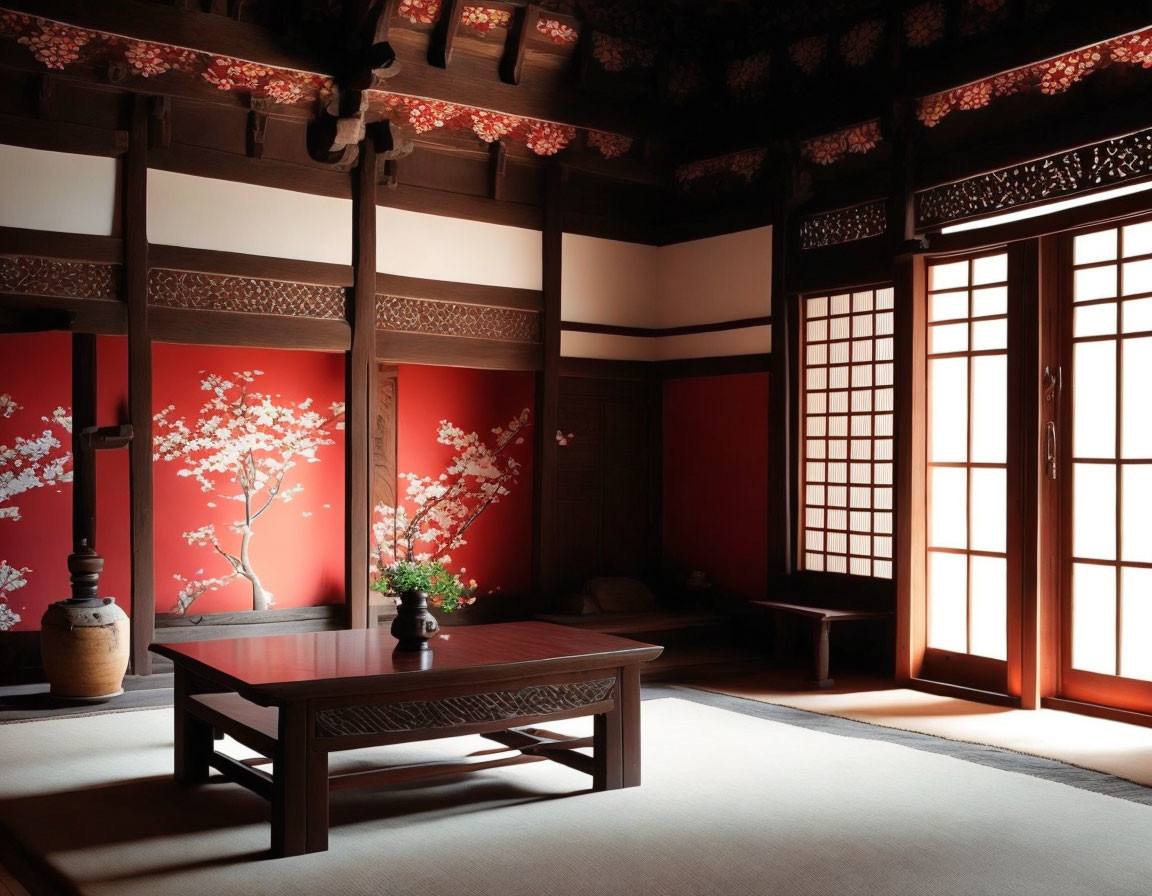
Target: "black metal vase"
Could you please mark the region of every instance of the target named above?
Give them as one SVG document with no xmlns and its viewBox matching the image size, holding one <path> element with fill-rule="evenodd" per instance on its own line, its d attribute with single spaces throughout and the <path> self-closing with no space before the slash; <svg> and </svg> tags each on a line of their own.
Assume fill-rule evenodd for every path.
<svg viewBox="0 0 1152 896">
<path fill-rule="evenodd" d="M 390 633 L 398 640 L 396 649 L 403 651 L 423 651 L 431 649 L 428 643 L 439 631 L 439 624 L 428 608 L 428 594 L 420 591 L 406 591 L 401 594 L 396 616 L 391 623 Z"/>
</svg>

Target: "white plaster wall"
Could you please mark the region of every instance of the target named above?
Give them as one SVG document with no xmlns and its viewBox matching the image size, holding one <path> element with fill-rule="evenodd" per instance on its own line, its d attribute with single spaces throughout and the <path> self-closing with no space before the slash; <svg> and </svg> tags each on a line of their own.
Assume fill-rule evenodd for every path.
<svg viewBox="0 0 1152 896">
<path fill-rule="evenodd" d="M 695 334 L 655 338 L 655 358 L 659 360 L 769 353 L 771 349 L 771 325 Z"/>
<path fill-rule="evenodd" d="M 38 150 L 0 144 L 0 226 L 106 236 L 116 235 L 118 161 L 112 158 Z"/>
<path fill-rule="evenodd" d="M 348 200 L 151 169 L 148 173 L 148 239 L 153 243 L 340 264 L 352 263 L 352 202 Z"/>
<path fill-rule="evenodd" d="M 387 207 L 377 207 L 377 270 L 384 273 L 430 279 L 538 290 L 542 288 L 542 237 L 540 231 L 427 214 Z"/>
<path fill-rule="evenodd" d="M 694 241 L 663 246 L 658 249 L 656 316 L 650 325 L 662 328 L 765 316 L 770 315 L 772 262 L 772 228 L 768 226 Z"/>
<path fill-rule="evenodd" d="M 562 304 L 561 315 L 563 320 L 623 326 L 653 327 L 657 297 L 657 247 L 583 236 L 565 233 L 563 237 L 562 286 Z"/>
<path fill-rule="evenodd" d="M 613 360 L 653 361 L 657 359 L 657 339 L 648 337 L 637 337 L 568 331 L 562 331 L 561 336 L 561 356 Z"/>
</svg>

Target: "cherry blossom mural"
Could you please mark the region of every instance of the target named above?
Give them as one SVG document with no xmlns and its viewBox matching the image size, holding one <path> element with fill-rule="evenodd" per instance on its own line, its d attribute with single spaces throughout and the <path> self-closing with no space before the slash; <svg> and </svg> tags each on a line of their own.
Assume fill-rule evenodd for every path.
<svg viewBox="0 0 1152 896">
<path fill-rule="evenodd" d="M 531 409 L 525 408 L 504 426 L 492 427 L 489 439 L 474 432 L 467 433 L 446 419 L 440 421 L 436 442 L 450 448 L 453 454 L 444 471 L 434 476 L 405 473 L 398 477 L 403 489 L 402 502 L 396 507 L 381 503 L 374 507 L 373 550 L 369 560 L 374 573 L 400 562 L 437 562 L 450 569 L 453 561 L 450 553 L 466 545 L 465 535 L 487 510 L 510 494 L 520 475 L 521 465 L 513 453 L 526 443 L 524 433 L 530 424 Z M 467 568 L 460 568 L 455 574 L 462 577 L 467 574 Z M 469 589 L 476 590 L 475 580 L 470 581 Z"/>
<path fill-rule="evenodd" d="M 934 127 L 953 112 L 980 109 L 999 98 L 1030 92 L 1052 95 L 1063 93 L 1093 73 L 1114 64 L 1138 65 L 1143 68 L 1152 68 L 1152 27 L 1141 31 L 1115 38 L 1066 54 L 1016 69 L 953 89 L 921 98 L 917 104 L 917 119 L 927 127 Z"/>
<path fill-rule="evenodd" d="M 342 402 L 319 403 L 305 393 L 307 370 L 328 368 L 323 355 L 311 364 L 305 353 L 244 352 L 268 358 L 280 371 L 270 379 L 258 368 L 224 374 L 201 370 L 194 378 L 203 399 L 197 408 L 188 400 L 194 393 L 185 386 L 154 417 L 153 459 L 156 465 L 156 504 L 164 507 L 165 531 L 158 531 L 157 569 L 159 583 L 171 577 L 177 590 L 171 606 L 157 605 L 160 610 L 186 614 L 194 607 L 201 612 L 224 609 L 266 610 L 277 604 L 270 581 L 291 582 L 299 591 L 312 586 L 311 576 L 300 576 L 304 565 L 327 560 L 309 556 L 321 543 L 311 533 L 310 519 L 323 503 L 323 515 L 338 517 L 343 495 L 320 492 L 305 499 L 306 490 L 323 489 L 324 481 L 303 469 L 326 460 L 340 462 L 344 408 Z M 241 352 L 199 348 L 213 360 L 227 355 L 237 360 Z M 315 603 L 314 595 L 297 593 L 286 604 Z M 272 392 L 264 383 L 293 386 L 293 395 Z M 284 371 L 295 365 L 300 380 L 285 383 Z M 176 532 L 187 548 L 178 554 L 171 549 Z M 267 537 L 264 553 L 256 554 L 258 531 Z M 172 347 L 184 362 L 184 346 Z M 162 380 L 178 372 L 169 366 Z M 221 592 L 217 599 L 208 601 L 209 592 Z M 181 362 L 179 373 L 188 376 L 187 366 Z"/>
<path fill-rule="evenodd" d="M 879 121 L 871 121 L 807 140 L 801 144 L 801 155 L 810 162 L 823 166 L 830 165 L 844 158 L 850 154 L 865 154 L 875 148 L 882 139 Z"/>
<path fill-rule="evenodd" d="M 398 366 L 396 417 L 397 433 L 397 508 L 376 507 L 373 542 L 385 563 L 404 556 L 410 547 L 414 557 L 449 557 L 451 570 L 464 580 L 477 579 L 482 604 L 489 603 L 484 595 L 524 596 L 531 587 L 534 428 L 528 411 L 534 400 L 534 378 L 530 372 L 470 369 L 404 364 Z M 476 608 L 486 614 L 492 606 Z"/>
<path fill-rule="evenodd" d="M 17 435 L 10 445 L 0 439 L 0 527 L 22 520 L 19 501 L 21 495 L 36 489 L 58 486 L 73 481 L 72 456 L 69 448 L 72 423 L 70 413 L 65 407 L 57 407 L 50 416 L 41 416 L 38 421 L 29 420 L 24 408 L 11 394 L 3 393 L 0 397 L 0 420 L 14 422 L 28 427 L 28 435 Z M 21 622 L 22 617 L 9 603 L 12 594 L 27 585 L 27 576 L 34 570 L 22 565 L 18 557 L 0 557 L 0 631 L 8 631 Z M 6 555 L 16 544 L 9 535 L 3 542 Z"/>
</svg>

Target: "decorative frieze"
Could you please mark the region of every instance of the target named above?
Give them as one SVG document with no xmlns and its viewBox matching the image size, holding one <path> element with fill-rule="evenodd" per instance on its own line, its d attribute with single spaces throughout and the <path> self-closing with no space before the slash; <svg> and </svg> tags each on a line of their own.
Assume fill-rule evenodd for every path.
<svg viewBox="0 0 1152 896">
<path fill-rule="evenodd" d="M 593 681 L 563 684 L 527 686 L 514 691 L 501 691 L 428 700 L 399 702 L 381 705 L 356 705 L 323 710 L 316 712 L 314 734 L 319 737 L 347 737 L 446 728 L 531 717 L 590 707 L 610 699 L 616 679 L 611 677 Z"/>
<path fill-rule="evenodd" d="M 26 256 L 0 256 L 0 292 L 66 298 L 115 300 L 119 298 L 120 265 L 68 261 Z"/>
<path fill-rule="evenodd" d="M 148 295 L 150 304 L 162 307 L 343 320 L 346 313 L 345 289 L 338 286 L 310 284 L 154 268 L 149 273 Z"/>
<path fill-rule="evenodd" d="M 800 249 L 813 249 L 851 242 L 881 235 L 886 231 L 887 215 L 886 200 L 877 200 L 846 208 L 810 215 L 800 219 Z"/>
<path fill-rule="evenodd" d="M 925 229 L 957 221 L 1073 195 L 1085 191 L 1134 182 L 1152 176 L 1152 128 L 1143 131 L 1022 164 L 1001 169 L 923 191 L 916 195 L 916 227 Z"/>
<path fill-rule="evenodd" d="M 509 342 L 538 343 L 540 339 L 539 315 L 533 311 L 449 302 L 388 295 L 376 295 L 376 329 L 476 338 Z"/>
</svg>

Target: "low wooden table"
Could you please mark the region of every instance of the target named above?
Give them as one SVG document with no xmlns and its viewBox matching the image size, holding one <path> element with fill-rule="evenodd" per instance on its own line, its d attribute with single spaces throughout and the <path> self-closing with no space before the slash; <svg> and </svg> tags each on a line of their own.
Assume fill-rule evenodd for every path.
<svg viewBox="0 0 1152 896">
<path fill-rule="evenodd" d="M 426 652 L 394 652 L 395 638 L 379 629 L 333 631 L 154 645 L 150 649 L 175 663 L 175 777 L 191 785 L 206 782 L 211 767 L 271 801 L 272 851 L 280 857 L 327 850 L 330 790 L 381 785 L 414 777 L 549 759 L 591 774 L 596 791 L 640 785 L 640 665 L 657 657 L 662 648 L 617 637 L 538 622 L 447 628 Z M 479 733 L 512 749 L 504 757 L 329 775 L 328 754 L 335 751 Z M 215 751 L 214 729 L 224 732 L 272 762 L 272 773 Z M 546 722 L 594 714 L 593 737 L 570 739 L 534 727 Z M 592 756 L 575 751 L 591 745 Z"/>
</svg>

